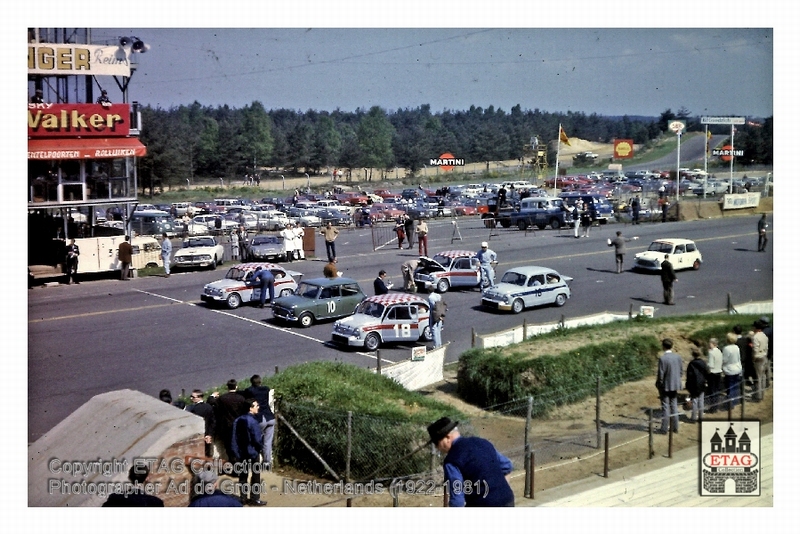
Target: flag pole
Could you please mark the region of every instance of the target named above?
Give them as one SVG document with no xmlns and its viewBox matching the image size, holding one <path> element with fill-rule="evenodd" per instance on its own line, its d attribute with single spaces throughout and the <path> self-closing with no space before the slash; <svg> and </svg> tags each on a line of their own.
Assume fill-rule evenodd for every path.
<svg viewBox="0 0 800 534">
<path fill-rule="evenodd" d="M 562 126 L 560 122 L 557 137 L 557 154 L 555 167 L 554 186 L 554 191 L 553 196 L 557 196 L 557 183 L 559 167 L 560 150 L 561 140 Z"/>
</svg>

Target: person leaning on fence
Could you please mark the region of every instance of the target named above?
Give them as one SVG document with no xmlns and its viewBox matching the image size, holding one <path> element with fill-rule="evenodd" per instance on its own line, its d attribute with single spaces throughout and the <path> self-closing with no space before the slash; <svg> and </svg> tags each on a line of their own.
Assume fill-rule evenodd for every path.
<svg viewBox="0 0 800 534">
<path fill-rule="evenodd" d="M 512 470 L 513 466 L 510 460 L 496 450 L 492 443 L 485 439 L 477 437 L 461 437 L 456 422 L 444 416 L 427 427 L 431 441 L 439 451 L 446 455 L 443 464 L 445 489 L 449 494 L 449 507 L 514 507 L 514 494 L 508 482 L 508 476 Z"/>
<path fill-rule="evenodd" d="M 742 381 L 742 366 L 739 346 L 737 345 L 738 335 L 730 331 L 726 337 L 727 344 L 722 348 L 722 370 L 724 377 L 724 386 L 726 394 L 726 409 L 731 409 L 737 406 L 740 400 Z"/>
<path fill-rule="evenodd" d="M 662 422 L 659 433 L 665 434 L 669 431 L 671 423 L 673 433 L 678 433 L 679 417 L 677 397 L 677 393 L 681 388 L 681 380 L 683 376 L 682 359 L 680 355 L 672 351 L 673 343 L 671 339 L 666 338 L 662 340 L 663 355 L 659 358 L 656 386 L 661 401 L 662 413 Z"/>
</svg>

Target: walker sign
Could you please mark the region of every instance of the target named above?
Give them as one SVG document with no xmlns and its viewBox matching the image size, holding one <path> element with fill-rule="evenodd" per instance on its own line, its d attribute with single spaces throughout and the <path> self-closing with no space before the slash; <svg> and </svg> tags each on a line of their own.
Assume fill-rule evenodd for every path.
<svg viewBox="0 0 800 534">
<path fill-rule="evenodd" d="M 700 496 L 759 496 L 761 492 L 760 421 L 740 421 L 736 422 L 716 421 L 703 421 L 701 431 Z"/>
</svg>

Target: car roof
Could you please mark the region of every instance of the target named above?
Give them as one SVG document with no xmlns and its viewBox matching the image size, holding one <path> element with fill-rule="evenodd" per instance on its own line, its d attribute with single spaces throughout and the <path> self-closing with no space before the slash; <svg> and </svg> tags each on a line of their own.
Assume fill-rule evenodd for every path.
<svg viewBox="0 0 800 534">
<path fill-rule="evenodd" d="M 557 272 L 553 269 L 545 267 L 537 266 L 520 266 L 509 269 L 509 270 L 505 272 L 513 272 L 523 274 L 527 276 L 544 273 Z"/>
<path fill-rule="evenodd" d="M 451 258 L 466 257 L 471 257 L 476 255 L 476 251 L 458 250 L 450 250 L 446 251 L 438 252 L 433 256 L 441 256 Z"/>
<path fill-rule="evenodd" d="M 652 241 L 655 242 L 662 242 L 674 245 L 679 244 L 694 243 L 694 241 L 689 239 L 681 238 L 659 238 Z"/>
<path fill-rule="evenodd" d="M 234 265 L 232 268 L 236 268 L 242 270 L 254 270 L 258 267 L 267 268 L 265 269 L 274 270 L 272 269 L 286 270 L 281 266 L 273 263 L 255 262 L 248 262 Z"/>
<path fill-rule="evenodd" d="M 324 277 L 320 278 L 316 278 L 302 281 L 309 284 L 318 285 L 322 287 L 327 287 L 344 284 L 350 284 L 354 283 L 357 284 L 358 282 L 354 279 L 342 277 L 332 278 L 327 278 Z"/>
<path fill-rule="evenodd" d="M 428 299 L 423 297 L 412 294 L 400 293 L 388 293 L 386 294 L 378 295 L 367 297 L 364 301 L 372 302 L 382 304 L 386 306 L 399 303 L 424 303 L 425 305 L 429 305 Z"/>
</svg>

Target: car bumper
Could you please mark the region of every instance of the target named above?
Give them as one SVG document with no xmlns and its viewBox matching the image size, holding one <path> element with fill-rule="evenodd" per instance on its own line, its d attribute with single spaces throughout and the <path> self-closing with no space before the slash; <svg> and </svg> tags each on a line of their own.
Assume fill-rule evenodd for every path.
<svg viewBox="0 0 800 534">
<path fill-rule="evenodd" d="M 657 272 L 661 270 L 660 264 L 647 260 L 638 260 L 638 259 L 634 261 L 633 269 L 648 271 Z"/>
<path fill-rule="evenodd" d="M 331 337 L 331 341 L 336 345 L 344 346 L 359 347 L 364 347 L 364 339 L 360 338 L 355 335 L 348 335 L 337 333 L 333 333 Z"/>
<path fill-rule="evenodd" d="M 492 299 L 488 299 L 484 297 L 481 301 L 482 306 L 492 309 L 503 311 L 511 311 L 511 304 L 496 300 Z"/>
<path fill-rule="evenodd" d="M 296 322 L 299 320 L 297 316 L 294 315 L 294 313 L 278 308 L 273 307 L 272 310 L 274 318 L 290 322 Z"/>
<path fill-rule="evenodd" d="M 214 260 L 212 259 L 210 260 L 199 260 L 179 261 L 175 262 L 172 266 L 174 268 L 202 267 L 206 267 L 210 266 L 214 264 Z"/>
</svg>

